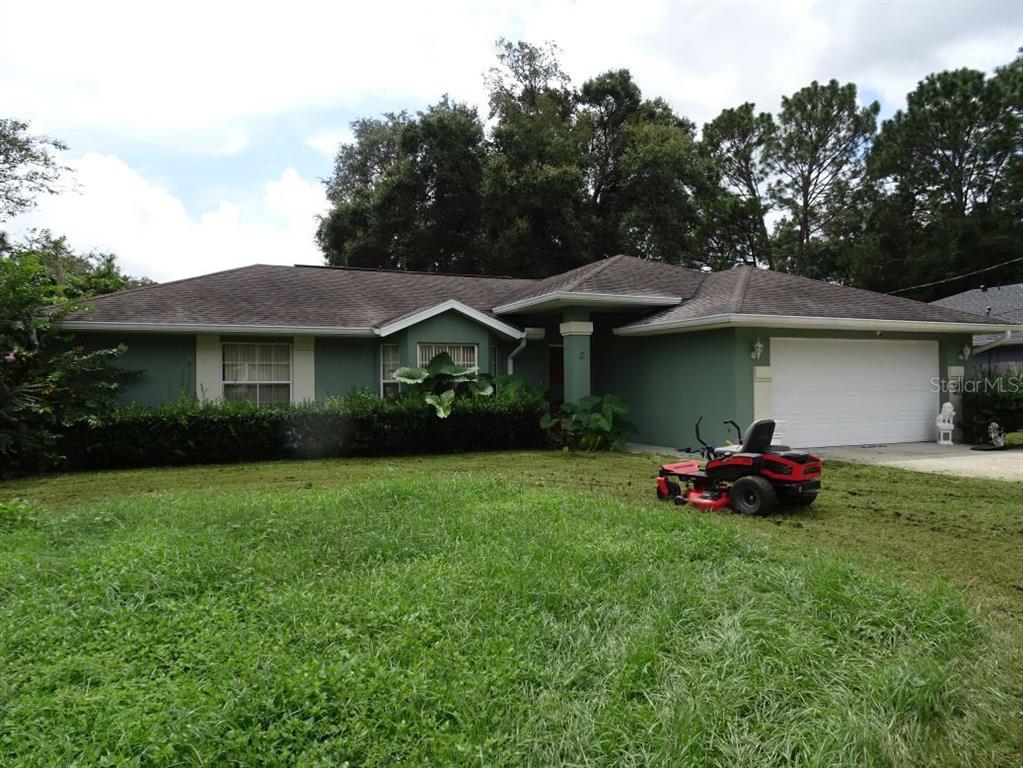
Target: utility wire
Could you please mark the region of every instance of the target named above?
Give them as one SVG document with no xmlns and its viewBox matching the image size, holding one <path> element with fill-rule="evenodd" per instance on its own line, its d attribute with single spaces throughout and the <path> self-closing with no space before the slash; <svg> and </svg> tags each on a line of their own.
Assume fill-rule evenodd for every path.
<svg viewBox="0 0 1023 768">
<path fill-rule="evenodd" d="M 1023 257 L 1019 257 L 1002 263 L 970 272 L 961 275 L 927 283 L 900 289 L 888 293 L 887 295 L 893 295 L 921 288 L 929 287 L 954 281 L 1003 267 L 1018 262 L 1023 262 Z"/>
</svg>

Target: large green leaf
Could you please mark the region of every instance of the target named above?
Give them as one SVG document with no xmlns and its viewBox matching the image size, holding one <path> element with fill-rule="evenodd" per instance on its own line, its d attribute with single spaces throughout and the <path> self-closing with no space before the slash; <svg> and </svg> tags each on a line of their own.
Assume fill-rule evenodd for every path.
<svg viewBox="0 0 1023 768">
<path fill-rule="evenodd" d="M 427 367 L 428 375 L 439 377 L 448 376 L 460 381 L 471 380 L 475 380 L 478 368 L 471 366 L 460 366 L 455 364 L 448 353 L 444 352 L 437 355 L 431 359 Z"/>
<path fill-rule="evenodd" d="M 401 367 L 396 369 L 393 375 L 396 381 L 407 384 L 421 384 L 428 378 L 429 373 L 425 368 L 405 367 Z"/>
<path fill-rule="evenodd" d="M 448 390 L 439 395 L 432 394 L 427 394 L 423 400 L 435 408 L 436 413 L 439 418 L 446 418 L 452 413 L 455 394 L 454 390 Z"/>
<path fill-rule="evenodd" d="M 619 398 L 613 395 L 608 395 L 603 398 L 603 403 L 602 407 L 605 414 L 610 411 L 617 416 L 629 415 L 630 410 L 627 404 Z"/>
</svg>

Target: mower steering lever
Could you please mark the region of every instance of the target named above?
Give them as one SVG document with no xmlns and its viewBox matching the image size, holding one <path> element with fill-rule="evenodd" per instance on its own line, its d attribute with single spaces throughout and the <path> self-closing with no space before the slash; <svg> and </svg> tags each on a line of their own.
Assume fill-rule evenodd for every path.
<svg viewBox="0 0 1023 768">
<path fill-rule="evenodd" d="M 701 446 L 701 453 L 707 460 L 711 460 L 716 457 L 716 453 L 713 447 L 704 441 L 700 433 L 700 424 L 703 420 L 701 415 L 695 425 L 695 432 L 697 440 Z"/>
</svg>

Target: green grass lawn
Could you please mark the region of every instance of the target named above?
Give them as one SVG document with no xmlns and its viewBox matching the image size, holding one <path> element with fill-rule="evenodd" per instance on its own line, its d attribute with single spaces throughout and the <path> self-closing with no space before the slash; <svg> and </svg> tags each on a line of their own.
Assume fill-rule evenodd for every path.
<svg viewBox="0 0 1023 768">
<path fill-rule="evenodd" d="M 952 479 L 873 467 L 829 464 L 817 506 L 761 519 L 695 513 L 652 501 L 656 460 L 648 456 L 529 453 L 406 459 L 297 462 L 83 474 L 23 480 L 0 487 L 0 658 L 0 764 L 339 765 L 431 764 L 496 765 L 1019 765 L 1023 719 L 1023 518 L 1023 484 Z"/>
</svg>

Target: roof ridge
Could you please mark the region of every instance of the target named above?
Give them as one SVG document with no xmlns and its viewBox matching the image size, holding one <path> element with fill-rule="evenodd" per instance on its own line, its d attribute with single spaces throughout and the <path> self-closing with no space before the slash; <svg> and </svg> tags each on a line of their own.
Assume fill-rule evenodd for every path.
<svg viewBox="0 0 1023 768">
<path fill-rule="evenodd" d="M 753 267 L 745 267 L 739 267 L 740 275 L 736 282 L 730 297 L 730 305 L 738 313 L 742 313 L 743 308 L 747 291 L 752 274 Z"/>
<path fill-rule="evenodd" d="M 525 278 L 508 275 L 492 275 L 465 273 L 441 272 L 432 272 L 424 270 L 412 270 L 392 268 L 362 267 L 343 265 L 321 264 L 299 264 L 295 263 L 288 268 L 321 269 L 382 273 L 406 274 L 447 277 L 458 277 L 503 280 L 517 280 L 538 282 L 538 278 Z"/>
<path fill-rule="evenodd" d="M 583 266 L 595 268 L 588 270 L 583 269 L 581 274 L 574 280 L 569 282 L 562 290 L 571 291 L 586 280 L 591 278 L 605 270 L 612 262 L 620 258 L 622 254 L 617 254 L 606 258 Z M 558 275 L 552 275 L 553 278 Z"/>
</svg>

